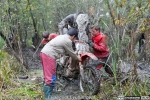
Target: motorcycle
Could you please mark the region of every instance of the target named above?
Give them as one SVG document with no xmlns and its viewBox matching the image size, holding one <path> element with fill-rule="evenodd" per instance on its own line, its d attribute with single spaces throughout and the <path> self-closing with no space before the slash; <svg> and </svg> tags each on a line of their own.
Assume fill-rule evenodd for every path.
<svg viewBox="0 0 150 100">
<path fill-rule="evenodd" d="M 93 54 L 89 52 L 87 52 L 85 48 L 88 47 L 84 44 L 86 43 L 79 43 L 79 42 L 75 44 L 77 48 L 81 47 L 82 47 L 82 51 L 81 48 L 79 49 L 81 50 L 77 50 L 78 53 L 76 54 L 81 57 L 82 61 L 77 63 L 75 67 L 75 70 L 71 71 L 70 70 L 69 76 L 66 75 L 71 62 L 70 58 L 69 56 L 65 56 L 61 57 L 58 61 L 57 59 L 57 69 L 56 76 L 57 78 L 56 83 L 58 87 L 57 88 L 57 89 L 61 88 L 65 88 L 65 86 L 64 84 L 71 81 L 76 80 L 78 80 L 78 85 L 81 91 L 81 92 L 85 92 L 91 95 L 95 95 L 98 94 L 98 93 L 100 89 L 100 77 L 99 72 L 95 66 L 90 65 L 90 59 L 95 60 L 97 60 L 97 57 Z"/>
</svg>

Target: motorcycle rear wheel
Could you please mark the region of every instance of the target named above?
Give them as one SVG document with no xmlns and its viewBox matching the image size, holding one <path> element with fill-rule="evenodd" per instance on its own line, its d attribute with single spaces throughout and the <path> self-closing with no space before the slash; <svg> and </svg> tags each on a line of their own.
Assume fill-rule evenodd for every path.
<svg viewBox="0 0 150 100">
<path fill-rule="evenodd" d="M 83 72 L 84 76 L 84 80 L 80 75 L 79 80 L 80 78 L 79 82 L 79 86 L 81 91 L 87 93 L 91 95 L 95 95 L 98 94 L 98 93 L 100 89 L 100 76 L 98 70 L 96 68 L 89 65 L 85 67 L 84 70 L 84 74 Z"/>
</svg>

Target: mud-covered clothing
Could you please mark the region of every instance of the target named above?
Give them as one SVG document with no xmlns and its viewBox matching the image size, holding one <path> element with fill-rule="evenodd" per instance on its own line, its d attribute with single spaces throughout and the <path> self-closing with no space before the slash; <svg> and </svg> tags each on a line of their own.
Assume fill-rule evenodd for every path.
<svg viewBox="0 0 150 100">
<path fill-rule="evenodd" d="M 96 55 L 99 59 L 103 59 L 107 57 L 108 57 L 109 53 L 109 51 L 108 47 L 105 42 L 105 40 L 106 36 L 102 33 L 100 33 L 97 35 L 92 37 L 92 42 L 94 43 L 93 48 L 95 57 Z"/>
<path fill-rule="evenodd" d="M 61 56 L 59 55 L 69 54 L 69 57 L 70 55 L 72 59 L 77 60 L 78 59 L 72 48 L 72 41 L 70 40 L 70 36 L 67 34 L 63 34 L 65 35 L 60 35 L 56 37 L 46 44 L 42 50 L 40 51 L 51 57 L 55 59 L 57 59 Z"/>
<path fill-rule="evenodd" d="M 51 40 L 53 39 L 57 36 L 59 35 L 55 33 L 51 33 L 48 38 L 49 39 L 43 38 L 42 43 L 42 44 L 46 44 L 47 43 Z"/>
<path fill-rule="evenodd" d="M 78 24 L 78 30 L 79 32 L 78 36 L 79 40 L 82 40 L 84 42 L 88 42 L 89 38 L 88 40 L 88 36 L 86 32 L 88 28 L 89 22 L 88 14 L 81 14 L 77 16 L 76 20 L 77 26 Z"/>
</svg>

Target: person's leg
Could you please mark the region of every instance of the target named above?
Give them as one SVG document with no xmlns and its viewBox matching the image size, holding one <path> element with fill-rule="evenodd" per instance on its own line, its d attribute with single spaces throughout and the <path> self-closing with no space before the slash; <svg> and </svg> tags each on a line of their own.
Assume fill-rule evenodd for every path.
<svg viewBox="0 0 150 100">
<path fill-rule="evenodd" d="M 70 57 L 70 62 L 71 60 L 69 68 L 71 71 L 75 70 L 78 62 L 78 60 L 74 60 L 71 58 Z"/>
<path fill-rule="evenodd" d="M 112 69 L 110 68 L 111 67 L 106 65 L 104 69 L 105 69 L 105 70 L 109 75 L 109 76 L 113 77 L 114 76 L 113 73 Z"/>
<path fill-rule="evenodd" d="M 74 71 L 76 70 L 78 62 L 78 60 L 74 60 L 70 57 L 69 61 L 70 59 L 70 63 L 67 70 L 66 69 L 66 73 L 65 76 L 68 77 L 72 77 L 74 75 L 73 72 Z"/>
<path fill-rule="evenodd" d="M 109 74 L 109 76 L 113 77 L 114 75 L 113 76 L 113 71 L 112 70 L 109 62 L 107 61 L 108 57 L 101 60 L 107 64 L 104 66 L 105 72 Z"/>
<path fill-rule="evenodd" d="M 112 67 L 108 65 L 110 65 L 109 62 L 107 62 L 107 58 L 103 58 L 105 59 L 100 59 L 96 61 L 93 61 L 92 64 L 93 66 L 97 66 L 104 63 L 107 63 L 107 64 L 103 66 L 105 70 L 105 72 L 109 74 L 109 76 L 113 77 L 113 72 L 111 68 Z"/>
<path fill-rule="evenodd" d="M 51 86 L 44 84 L 43 93 L 44 91 L 44 97 L 47 98 L 51 98 L 51 97 L 53 90 L 54 86 Z"/>
<path fill-rule="evenodd" d="M 44 81 L 45 82 L 44 87 L 44 94 L 45 98 L 51 98 L 51 97 L 53 90 L 56 79 L 56 61 L 52 58 L 42 53 L 40 55 L 42 64 L 43 66 Z"/>
</svg>

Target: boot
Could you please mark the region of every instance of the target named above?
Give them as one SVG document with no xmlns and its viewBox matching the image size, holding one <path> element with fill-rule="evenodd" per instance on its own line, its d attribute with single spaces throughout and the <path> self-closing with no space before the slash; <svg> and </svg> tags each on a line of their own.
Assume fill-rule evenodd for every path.
<svg viewBox="0 0 150 100">
<path fill-rule="evenodd" d="M 44 91 L 43 89 L 45 98 L 46 99 L 52 98 L 51 97 L 53 90 L 54 86 L 46 85 L 44 85 Z"/>
<path fill-rule="evenodd" d="M 111 66 L 105 66 L 105 70 L 109 75 L 109 76 L 113 77 L 114 76 L 113 72 L 110 67 Z"/>
</svg>

